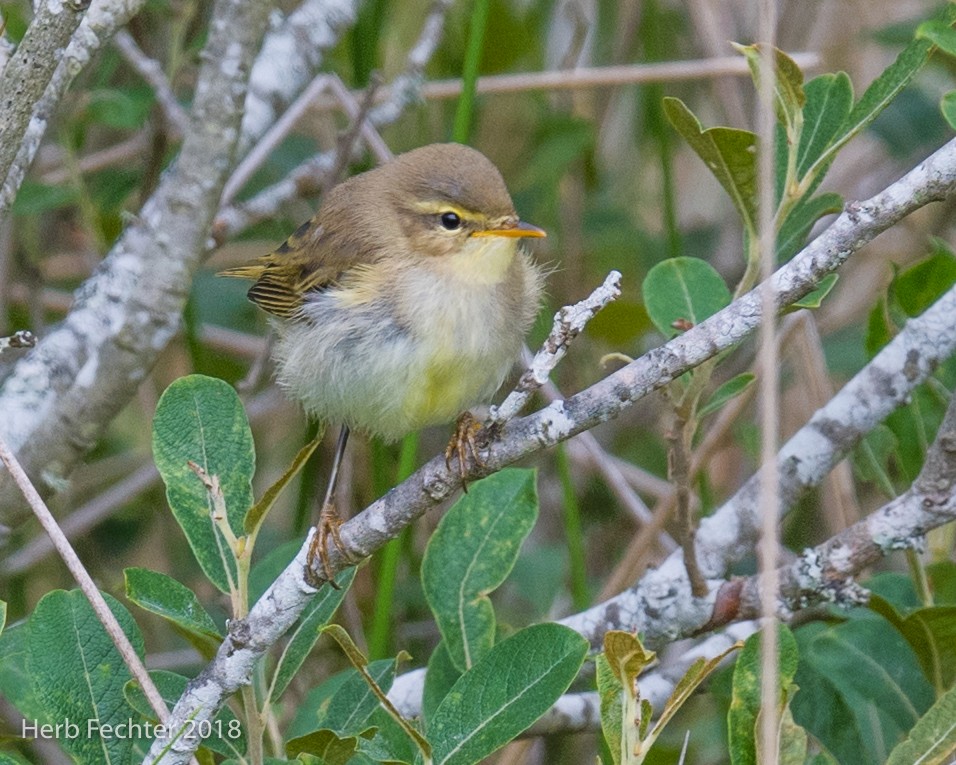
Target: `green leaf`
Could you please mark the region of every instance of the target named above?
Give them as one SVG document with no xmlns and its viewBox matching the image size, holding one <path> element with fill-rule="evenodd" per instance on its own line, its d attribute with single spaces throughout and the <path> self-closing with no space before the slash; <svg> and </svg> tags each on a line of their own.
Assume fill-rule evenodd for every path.
<svg viewBox="0 0 956 765">
<path fill-rule="evenodd" d="M 36 693 L 35 680 L 28 668 L 28 657 L 31 641 L 28 621 L 20 621 L 7 628 L 0 636 L 0 694 L 17 708 L 25 719 L 44 720 L 44 708 Z"/>
<path fill-rule="evenodd" d="M 210 476 L 217 476 L 224 494 L 228 525 L 237 537 L 243 533 L 243 520 L 253 501 L 251 482 L 255 467 L 254 445 L 247 418 L 236 392 L 224 381 L 200 375 L 191 375 L 172 382 L 160 399 L 153 423 L 153 445 L 154 459 L 166 485 L 168 502 L 206 576 L 224 593 L 236 579 L 235 555 L 213 522 L 211 501 L 202 482 L 187 464 L 191 461 L 199 465 Z"/>
<path fill-rule="evenodd" d="M 928 39 L 917 38 L 908 44 L 893 63 L 874 80 L 851 110 L 838 136 L 834 138 L 828 150 L 816 161 L 819 163 L 832 161 L 832 157 L 850 139 L 864 130 L 910 82 L 925 64 L 934 46 Z M 938 14 L 937 20 L 945 26 L 951 25 L 956 19 L 956 4 L 947 3 Z"/>
<path fill-rule="evenodd" d="M 165 574 L 142 568 L 126 568 L 124 572 L 126 597 L 141 607 L 170 621 L 207 658 L 211 657 L 221 642 L 222 638 L 214 621 L 191 590 Z"/>
<path fill-rule="evenodd" d="M 804 626 L 796 633 L 801 659 L 795 681 L 800 688 L 792 703 L 794 718 L 827 748 L 842 763 L 870 762 L 884 763 L 890 751 L 933 702 L 933 687 L 926 681 L 917 659 L 901 635 L 886 621 L 874 615 L 833 626 L 818 623 Z"/>
<path fill-rule="evenodd" d="M 227 757 L 243 756 L 246 752 L 247 743 L 243 723 L 228 706 L 223 706 L 209 723 L 194 731 L 202 736 L 202 747 Z M 158 691 L 168 706 L 172 708 L 185 691 L 189 679 L 172 671 L 154 670 L 149 673 Z M 141 688 L 134 680 L 129 680 L 124 688 L 124 696 L 130 705 L 145 718 L 155 722 L 156 716 Z"/>
<path fill-rule="evenodd" d="M 100 735 L 107 727 L 141 720 L 124 698 L 123 689 L 131 674 L 82 592 L 55 590 L 42 597 L 29 619 L 30 640 L 27 657 L 28 671 L 34 680 L 37 698 L 43 706 L 46 720 L 52 722 L 72 721 L 83 728 L 74 735 L 67 734 L 58 737 L 61 744 L 78 763 L 128 762 L 134 760 L 134 748 L 142 744 L 135 736 Z M 143 639 L 128 611 L 110 595 L 103 595 L 139 657 L 144 655 Z M 86 721 L 95 721 L 91 731 Z"/>
<path fill-rule="evenodd" d="M 135 130 L 142 127 L 155 101 L 150 90 L 146 89 L 126 91 L 113 88 L 101 88 L 88 91 L 86 108 L 88 117 L 95 122 L 117 129 Z"/>
<path fill-rule="evenodd" d="M 752 132 L 726 127 L 717 127 L 704 130 L 696 117 L 680 99 L 668 97 L 663 100 L 665 113 L 674 127 L 701 158 L 727 192 L 741 216 L 746 230 L 752 234 L 756 231 L 756 136 Z"/>
<path fill-rule="evenodd" d="M 888 621 L 900 632 L 913 650 L 922 667 L 924 674 L 940 694 L 956 682 L 956 606 L 947 605 L 920 608 L 904 617 L 886 600 L 877 595 L 871 595 L 869 607 Z"/>
<path fill-rule="evenodd" d="M 952 90 L 945 93 L 942 97 L 940 103 L 940 109 L 943 116 L 951 129 L 956 130 L 956 90 Z"/>
<path fill-rule="evenodd" d="M 25 179 L 11 209 L 15 216 L 28 215 L 37 215 L 54 210 L 60 209 L 77 203 L 80 195 L 76 188 L 61 186 L 53 186 L 31 181 Z"/>
<path fill-rule="evenodd" d="M 600 699 L 601 725 L 602 732 L 614 765 L 620 765 L 625 751 L 624 735 L 625 727 L 625 705 L 624 694 L 625 690 L 604 653 L 600 653 L 596 658 L 596 683 Z"/>
<path fill-rule="evenodd" d="M 935 20 L 922 23 L 916 30 L 916 38 L 930 41 L 934 45 L 938 47 L 941 51 L 951 56 L 956 56 L 956 29 L 952 28 L 951 23 L 947 23 Z"/>
<path fill-rule="evenodd" d="M 886 765 L 948 765 L 953 761 L 952 756 L 956 749 L 956 688 L 951 688 L 938 698 L 931 708 L 920 719 L 910 731 L 906 739 L 896 746 L 890 754 Z"/>
<path fill-rule="evenodd" d="M 839 274 L 831 273 L 823 277 L 816 288 L 802 298 L 792 304 L 788 310 L 807 309 L 814 309 L 818 308 L 826 297 L 832 290 L 839 278 Z"/>
<path fill-rule="evenodd" d="M 286 471 L 270 486 L 256 504 L 250 508 L 243 521 L 243 528 L 248 535 L 256 535 L 259 529 L 278 497 L 288 484 L 299 472 L 321 442 L 325 429 L 321 429 L 314 439 L 301 448 Z"/>
<path fill-rule="evenodd" d="M 756 734 L 758 717 L 761 707 L 761 655 L 760 646 L 762 634 L 758 632 L 748 637 L 734 667 L 732 699 L 728 713 L 728 727 L 731 764 L 736 765 L 757 764 Z M 794 636 L 786 626 L 778 625 L 779 683 L 783 693 L 788 694 L 798 667 L 798 650 Z"/>
<path fill-rule="evenodd" d="M 659 736 L 663 728 L 690 697 L 695 690 L 717 669 L 722 661 L 733 652 L 739 650 L 743 644 L 738 642 L 716 656 L 709 659 L 700 658 L 696 659 L 675 687 L 667 701 L 648 738 L 649 743 Z"/>
<path fill-rule="evenodd" d="M 822 74 L 809 81 L 805 87 L 806 103 L 803 110 L 804 124 L 797 152 L 797 178 L 802 179 L 811 166 L 820 158 L 840 131 L 851 110 L 853 103 L 853 90 L 851 80 L 845 72 Z M 815 181 L 822 180 L 822 173 Z"/>
<path fill-rule="evenodd" d="M 929 257 L 900 272 L 894 280 L 892 286 L 894 296 L 908 317 L 914 317 L 921 314 L 956 283 L 956 257 L 942 240 L 934 239 L 934 248 Z"/>
<path fill-rule="evenodd" d="M 271 704 L 276 704 L 304 662 L 321 633 L 322 627 L 326 625 L 340 605 L 353 581 L 356 571 L 354 567 L 341 571 L 335 579 L 339 589 L 324 586 L 312 599 L 291 635 L 281 655 L 275 671 L 270 697 Z"/>
<path fill-rule="evenodd" d="M 307 753 L 318 757 L 323 765 L 346 765 L 357 751 L 359 743 L 359 736 L 347 736 L 341 737 L 329 729 L 322 729 L 291 740 L 286 744 L 286 753 L 288 757 L 296 757 L 302 753 Z"/>
<path fill-rule="evenodd" d="M 732 299 L 729 290 L 723 279 L 710 264 L 698 258 L 676 257 L 658 263 L 648 273 L 642 285 L 643 296 L 648 312 L 657 329 L 669 339 L 680 331 L 677 327 L 698 324 L 729 304 Z"/>
<path fill-rule="evenodd" d="M 1 636 L 6 625 L 7 615 L 7 602 L 0 599 L 0 634 Z"/>
<path fill-rule="evenodd" d="M 790 136 L 795 136 L 800 129 L 803 108 L 806 101 L 803 85 L 803 74 L 795 62 L 782 51 L 774 47 L 773 52 L 775 73 L 774 88 L 774 109 L 778 120 Z M 759 91 L 761 80 L 762 51 L 759 44 L 745 46 L 733 43 L 733 47 L 746 58 L 754 83 Z"/>
<path fill-rule="evenodd" d="M 428 725 L 434 712 L 446 696 L 448 692 L 461 675 L 460 671 L 454 666 L 443 641 L 439 642 L 429 659 L 424 683 L 422 705 L 422 717 L 425 723 L 424 730 L 428 733 Z"/>
<path fill-rule="evenodd" d="M 367 658 L 354 643 L 347 631 L 338 625 L 332 624 L 325 627 L 322 632 L 333 638 L 362 677 L 379 702 L 380 708 L 385 710 L 396 724 L 400 726 L 409 739 L 419 748 L 423 757 L 427 760 L 431 754 L 431 746 L 415 727 L 405 720 L 387 697 L 387 689 L 382 689 L 368 671 L 369 664 Z M 401 652 L 394 662 L 410 658 L 407 653 Z"/>
<path fill-rule="evenodd" d="M 433 746 L 432 761 L 434 765 L 472 765 L 492 753 L 533 724 L 567 689 L 582 665 L 588 645 L 585 639 L 572 630 L 554 623 L 546 623 L 525 628 L 497 644 L 471 669 L 461 676 L 436 711 L 429 727 L 429 736 Z"/>
<path fill-rule="evenodd" d="M 507 469 L 472 484 L 467 493 L 447 512 L 429 541 L 422 564 L 422 580 L 425 596 L 454 665 L 461 671 L 470 668 L 490 650 L 494 642 L 496 622 L 489 594 L 503 582 L 513 567 L 523 541 L 534 525 L 538 510 L 534 470 Z"/>
<path fill-rule="evenodd" d="M 755 375 L 751 373 L 742 373 L 720 385 L 713 393 L 707 402 L 701 407 L 698 417 L 702 418 L 718 410 L 732 399 L 740 395 L 752 386 L 755 380 Z"/>
<path fill-rule="evenodd" d="M 339 682 L 339 686 L 318 712 L 309 732 L 324 729 L 332 730 L 341 736 L 359 736 L 369 728 L 369 718 L 378 706 L 378 700 L 375 694 L 358 671 L 350 669 Z M 384 659 L 369 663 L 367 669 L 368 673 L 379 687 L 386 691 L 391 687 L 395 673 L 395 659 Z"/>
<path fill-rule="evenodd" d="M 843 202 L 842 197 L 835 193 L 826 193 L 810 199 L 804 198 L 799 201 L 787 216 L 778 231 L 776 244 L 778 260 L 782 262 L 788 260 L 805 246 L 809 234 L 814 224 L 825 215 L 838 213 L 842 210 Z"/>
<path fill-rule="evenodd" d="M 629 762 L 642 751 L 641 743 L 649 723 L 651 710 L 641 701 L 636 681 L 639 675 L 656 661 L 656 654 L 645 649 L 637 636 L 626 631 L 610 630 L 604 636 L 604 651 L 598 656 L 597 671 L 597 685 L 601 703 L 601 716 L 602 730 L 614 763 Z"/>
</svg>

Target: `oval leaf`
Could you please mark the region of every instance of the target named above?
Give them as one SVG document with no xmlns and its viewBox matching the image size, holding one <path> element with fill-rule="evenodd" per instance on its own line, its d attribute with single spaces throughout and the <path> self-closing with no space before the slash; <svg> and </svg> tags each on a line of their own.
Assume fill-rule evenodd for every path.
<svg viewBox="0 0 956 765">
<path fill-rule="evenodd" d="M 956 749 L 956 688 L 950 688 L 946 693 L 942 694 L 928 711 L 916 724 L 909 733 L 906 739 L 894 748 L 885 765 L 911 765 L 916 762 L 922 765 L 947 765 L 953 762 L 952 756 Z"/>
<path fill-rule="evenodd" d="M 47 721 L 61 723 L 69 721 L 80 727 L 74 732 L 67 730 L 57 737 L 62 745 L 79 763 L 128 762 L 134 761 L 134 746 L 143 743 L 131 736 L 97 735 L 108 726 L 144 721 L 125 700 L 123 689 L 132 676 L 82 592 L 57 590 L 44 595 L 29 618 L 30 643 L 27 658 L 29 674 L 34 678 L 37 697 L 43 707 Z M 139 656 L 144 656 L 143 639 L 128 611 L 111 596 L 104 594 L 110 608 Z M 94 721 L 93 729 L 87 727 L 87 721 Z"/>
<path fill-rule="evenodd" d="M 193 592 L 179 582 L 164 574 L 146 569 L 133 567 L 124 570 L 126 597 L 141 607 L 170 621 L 207 658 L 211 658 L 222 639 L 216 624 Z"/>
<path fill-rule="evenodd" d="M 239 398 L 231 386 L 221 380 L 201 375 L 191 375 L 175 381 L 164 393 L 158 405 L 153 424 L 153 445 L 154 459 L 166 485 L 168 502 L 206 576 L 223 592 L 228 592 L 236 577 L 235 556 L 212 521 L 212 506 L 206 488 L 189 466 L 190 461 L 199 465 L 209 475 L 218 477 L 224 497 L 229 526 L 237 537 L 243 534 L 243 519 L 253 502 L 251 482 L 255 467 L 254 447 L 249 424 Z"/>
<path fill-rule="evenodd" d="M 664 261 L 654 266 L 648 273 L 642 286 L 643 297 L 649 314 L 656 327 L 668 338 L 675 336 L 679 331 L 675 326 L 695 325 L 730 304 L 731 296 L 725 282 L 712 266 L 700 259 L 688 257 L 676 257 Z"/>
<path fill-rule="evenodd" d="M 563 625 L 548 623 L 525 628 L 493 647 L 483 659 L 459 678 L 437 709 L 429 725 L 429 736 L 433 746 L 433 765 L 471 765 L 486 757 L 528 728 L 567 690 L 582 664 L 588 648 L 587 640 Z"/>
<path fill-rule="evenodd" d="M 422 564 L 422 582 L 425 594 L 453 663 L 461 672 L 471 667 L 494 645 L 495 615 L 488 594 L 501 585 L 513 567 L 522 543 L 534 524 L 538 510 L 534 470 L 508 469 L 487 477 L 471 486 L 468 492 L 446 514 L 429 541 Z"/>
<path fill-rule="evenodd" d="M 680 99 L 669 97 L 664 99 L 664 111 L 670 122 L 704 162 L 729 195 L 742 218 L 746 229 L 752 233 L 756 231 L 756 136 L 753 132 L 726 127 L 717 127 L 704 130 L 696 117 Z"/>
<path fill-rule="evenodd" d="M 755 375 L 751 373 L 742 373 L 727 381 L 718 387 L 704 406 L 700 410 L 698 417 L 702 418 L 719 409 L 730 400 L 740 395 L 750 387 L 755 380 Z"/>
</svg>

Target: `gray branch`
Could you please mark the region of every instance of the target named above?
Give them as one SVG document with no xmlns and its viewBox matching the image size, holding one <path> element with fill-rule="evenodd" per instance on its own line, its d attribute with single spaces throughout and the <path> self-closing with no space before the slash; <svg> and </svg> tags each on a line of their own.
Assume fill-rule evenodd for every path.
<svg viewBox="0 0 956 765">
<path fill-rule="evenodd" d="M 73 34 L 76 30 L 89 3 L 85 0 L 52 0 L 35 4 L 36 13 L 20 44 L 0 75 L 0 168 L 0 179 L 5 180 L 12 167 L 32 117 L 34 106 L 43 94 Z"/>
<path fill-rule="evenodd" d="M 158 188 L 97 269 L 76 294 L 74 307 L 61 325 L 44 337 L 32 353 L 20 360 L 0 390 L 0 411 L 5 412 L 0 428 L 40 491 L 48 493 L 62 484 L 78 460 L 93 446 L 105 426 L 130 398 L 177 329 L 195 268 L 207 246 L 211 221 L 227 174 L 232 167 L 249 72 L 264 29 L 268 10 L 266 3 L 222 0 L 216 6 L 198 78 L 189 130 L 175 165 L 165 173 Z M 7 473 L 0 474 L 0 503 L 7 523 L 24 510 Z"/>
<path fill-rule="evenodd" d="M 781 511 L 787 512 L 807 489 L 820 483 L 836 463 L 868 432 L 910 397 L 912 391 L 928 377 L 938 364 L 956 352 L 956 290 L 954 286 L 921 316 L 910 320 L 901 332 L 800 430 L 779 451 Z M 708 627 L 726 622 L 728 604 L 721 598 L 721 581 L 713 582 L 708 597 L 693 598 L 680 551 L 674 552 L 656 569 L 649 572 L 632 588 L 603 603 L 563 621 L 597 645 L 608 628 L 641 631 L 648 646 L 653 648 Z M 697 535 L 699 564 L 706 577 L 722 579 L 731 565 L 750 554 L 760 533 L 759 510 L 759 476 L 753 477 L 715 513 L 702 520 Z"/>
</svg>

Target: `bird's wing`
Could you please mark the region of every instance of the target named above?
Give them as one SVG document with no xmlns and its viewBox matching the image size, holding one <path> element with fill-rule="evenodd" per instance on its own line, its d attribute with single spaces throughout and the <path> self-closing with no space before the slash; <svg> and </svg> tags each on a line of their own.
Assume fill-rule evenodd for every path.
<svg viewBox="0 0 956 765">
<path fill-rule="evenodd" d="M 282 244 L 272 252 L 248 264 L 220 271 L 219 275 L 223 276 L 256 280 L 247 297 L 265 311 L 282 318 L 294 318 L 299 311 L 308 292 L 322 289 L 335 282 L 348 267 L 336 253 L 336 248 L 324 232 L 321 224 L 314 218 L 302 225 Z"/>
</svg>

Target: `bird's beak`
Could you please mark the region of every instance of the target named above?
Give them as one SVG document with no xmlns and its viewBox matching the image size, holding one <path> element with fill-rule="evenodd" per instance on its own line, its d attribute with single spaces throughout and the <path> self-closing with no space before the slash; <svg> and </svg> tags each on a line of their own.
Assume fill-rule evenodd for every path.
<svg viewBox="0 0 956 765">
<path fill-rule="evenodd" d="M 472 236 L 497 236 L 513 238 L 543 238 L 548 235 L 543 229 L 528 223 L 519 221 L 514 224 L 505 227 L 479 230 L 472 233 Z"/>
</svg>

